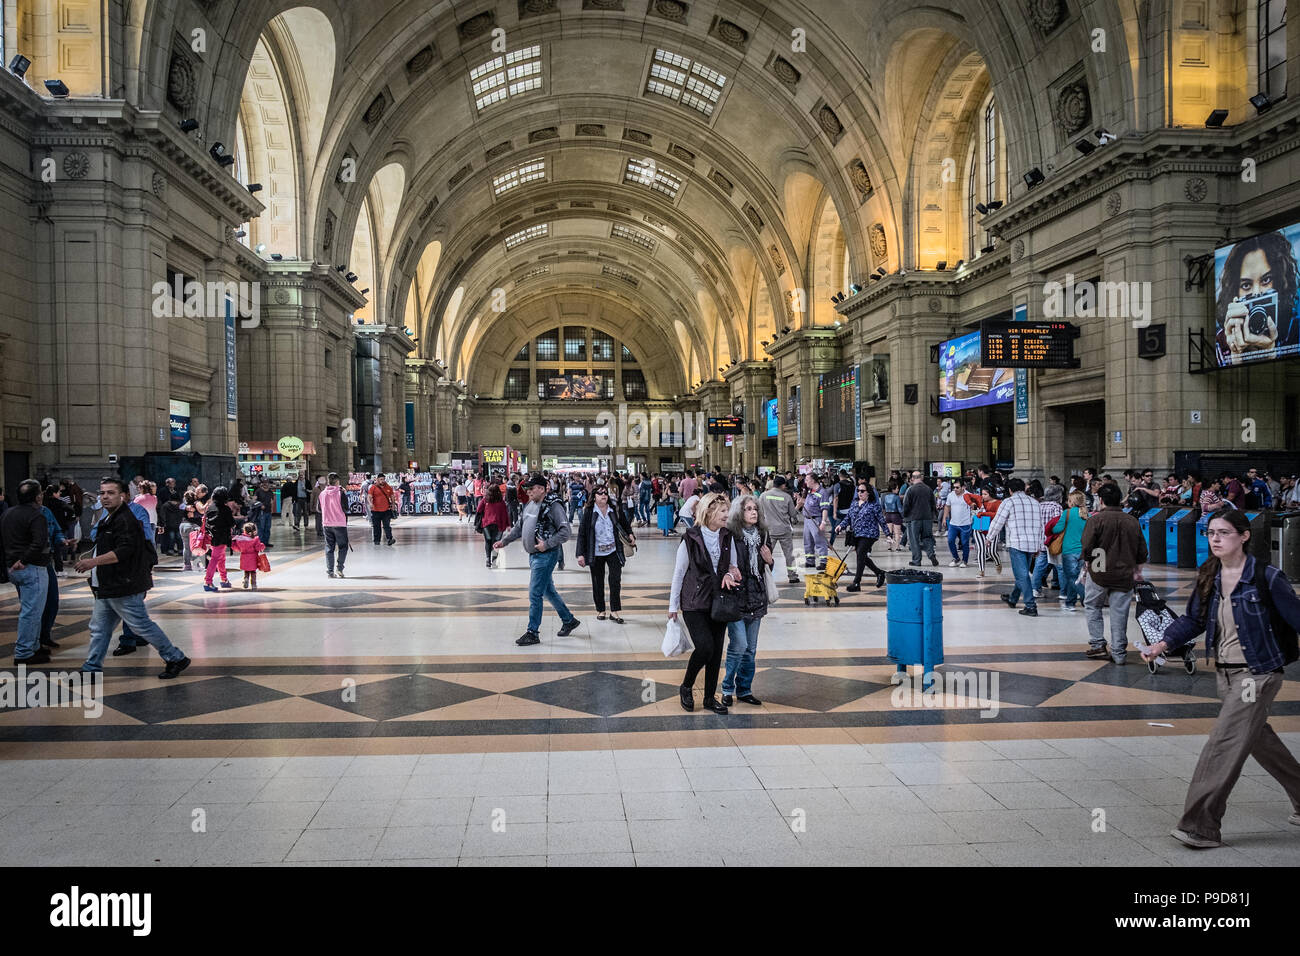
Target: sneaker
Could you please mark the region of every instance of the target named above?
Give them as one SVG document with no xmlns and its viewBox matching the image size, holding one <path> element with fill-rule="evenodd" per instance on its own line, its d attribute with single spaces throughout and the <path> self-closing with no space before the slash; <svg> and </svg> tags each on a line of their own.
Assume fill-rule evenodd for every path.
<svg viewBox="0 0 1300 956">
<path fill-rule="evenodd" d="M 327 571 L 327 577 L 331 579 L 335 578 L 335 573 L 332 571 Z"/>
<path fill-rule="evenodd" d="M 220 583 L 220 587 L 223 589 L 231 589 L 233 584 L 228 580 L 222 580 Z"/>
<path fill-rule="evenodd" d="M 963 568 L 967 568 L 967 562 L 964 561 L 960 563 L 959 567 Z"/>
<path fill-rule="evenodd" d="M 120 645 L 111 652 L 112 657 L 122 656 L 134 653 L 137 649 L 133 643 L 132 645 L 118 644 Z"/>
<path fill-rule="evenodd" d="M 214 586 L 205 584 L 204 589 L 205 592 L 211 592 L 216 593 L 220 589 Z"/>
<path fill-rule="evenodd" d="M 576 617 L 565 623 L 561 627 L 557 632 L 557 636 L 562 637 L 567 636 L 579 627 L 580 622 Z"/>
<path fill-rule="evenodd" d="M 1022 616 L 1037 617 L 1038 613 L 1036 609 L 1032 609 L 1027 607 L 1021 609 L 1018 613 Z"/>
<path fill-rule="evenodd" d="M 1062 604 L 1062 610 L 1069 612 L 1077 612 L 1077 606 L 1072 604 L 1064 603 L 1066 604 Z"/>
<path fill-rule="evenodd" d="M 1015 608 L 1016 606 L 1015 602 L 1012 601 L 1009 594 L 1001 594 L 999 596 L 1002 601 L 1008 605 L 1008 607 Z"/>
<path fill-rule="evenodd" d="M 183 657 L 181 660 L 167 663 L 163 672 L 157 676 L 161 679 L 166 680 L 175 678 L 191 664 L 191 660 L 187 657 Z"/>
<path fill-rule="evenodd" d="M 344 573 L 341 567 L 336 570 L 335 575 L 337 578 L 341 579 L 345 577 Z"/>
<path fill-rule="evenodd" d="M 845 587 L 846 592 L 850 592 L 855 593 L 861 591 L 860 585 L 855 584 L 851 584 Z"/>
<path fill-rule="evenodd" d="M 960 562 L 954 560 L 949 563 L 948 566 L 953 568 L 960 567 Z"/>
<path fill-rule="evenodd" d="M 515 643 L 519 646 L 528 646 L 535 645 L 540 643 L 540 636 L 535 632 L 531 631 L 527 631 L 517 639 Z"/>
<path fill-rule="evenodd" d="M 1222 846 L 1222 841 L 1203 838 L 1180 829 L 1176 828 L 1170 831 L 1170 835 L 1185 845 L 1189 847 L 1200 849 L 1209 848 L 1214 848 Z"/>
<path fill-rule="evenodd" d="M 1042 596 L 1042 589 L 1036 589 L 1032 592 L 1036 598 Z"/>
<path fill-rule="evenodd" d="M 44 648 L 40 648 L 33 654 L 25 658 L 19 658 L 15 657 L 14 662 L 15 666 L 22 664 L 29 666 L 45 664 L 50 662 L 50 655 L 48 649 Z"/>
<path fill-rule="evenodd" d="M 1104 646 L 1090 646 L 1084 655 L 1090 659 L 1109 659 L 1110 655 L 1109 650 Z"/>
<path fill-rule="evenodd" d="M 931 564 L 936 567 L 940 565 L 937 557 L 931 556 Z"/>
</svg>

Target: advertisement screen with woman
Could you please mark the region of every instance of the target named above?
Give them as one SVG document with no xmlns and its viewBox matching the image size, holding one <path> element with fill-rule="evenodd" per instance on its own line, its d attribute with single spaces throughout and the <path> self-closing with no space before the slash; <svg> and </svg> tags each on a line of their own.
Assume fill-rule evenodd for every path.
<svg viewBox="0 0 1300 956">
<path fill-rule="evenodd" d="M 1215 250 L 1215 276 L 1216 298 L 1215 333 L 1216 359 L 1221 368 L 1300 354 L 1300 318 L 1297 314 L 1297 249 L 1300 245 L 1300 223 L 1277 231 L 1258 235 Z"/>
<path fill-rule="evenodd" d="M 1014 400 L 1015 383 L 1013 370 L 1004 369 L 986 369 L 980 366 L 981 352 L 980 333 L 976 331 L 955 339 L 941 342 L 939 354 L 940 373 L 939 380 L 939 410 L 944 413 Z"/>
</svg>

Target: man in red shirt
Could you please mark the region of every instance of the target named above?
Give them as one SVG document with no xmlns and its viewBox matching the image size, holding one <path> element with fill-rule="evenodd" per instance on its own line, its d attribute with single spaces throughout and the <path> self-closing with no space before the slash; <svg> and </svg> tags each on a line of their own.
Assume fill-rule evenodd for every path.
<svg viewBox="0 0 1300 956">
<path fill-rule="evenodd" d="M 375 479 L 368 490 L 370 501 L 371 521 L 373 533 L 373 544 L 379 545 L 382 527 L 387 545 L 391 546 L 395 543 L 391 529 L 391 517 L 396 508 L 396 495 L 383 475 Z"/>
</svg>

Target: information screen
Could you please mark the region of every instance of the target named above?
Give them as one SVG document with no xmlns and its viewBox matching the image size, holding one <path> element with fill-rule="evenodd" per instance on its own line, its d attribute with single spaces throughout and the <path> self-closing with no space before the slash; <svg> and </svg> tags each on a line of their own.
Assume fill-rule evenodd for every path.
<svg viewBox="0 0 1300 956">
<path fill-rule="evenodd" d="M 708 418 L 707 433 L 711 435 L 733 435 L 743 433 L 743 418 L 735 416 L 718 418 Z"/>
<path fill-rule="evenodd" d="M 981 365 L 987 368 L 1077 368 L 1081 364 L 1073 355 L 1073 340 L 1079 335 L 1079 328 L 1071 323 L 1054 321 L 1024 322 L 1015 323 L 995 320 L 986 320 L 981 325 Z"/>
<path fill-rule="evenodd" d="M 945 413 L 993 404 L 1013 401 L 1015 388 L 1014 372 L 1003 366 L 985 366 L 980 362 L 981 348 L 981 333 L 976 331 L 940 344 L 939 411 Z"/>
<path fill-rule="evenodd" d="M 776 398 L 767 400 L 764 405 L 766 424 L 766 436 L 770 438 L 777 436 L 779 432 L 778 409 L 778 402 Z"/>
<path fill-rule="evenodd" d="M 855 366 L 824 374 L 819 377 L 818 400 L 818 418 L 821 442 L 839 442 L 857 439 L 860 400 L 859 393 L 859 367 Z"/>
</svg>

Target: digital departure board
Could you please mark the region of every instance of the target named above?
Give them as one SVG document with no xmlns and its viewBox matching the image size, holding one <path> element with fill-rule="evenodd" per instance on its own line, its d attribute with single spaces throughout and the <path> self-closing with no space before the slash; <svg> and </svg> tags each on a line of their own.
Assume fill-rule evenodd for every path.
<svg viewBox="0 0 1300 956">
<path fill-rule="evenodd" d="M 709 418 L 707 424 L 707 435 L 729 435 L 742 434 L 744 425 L 743 418 L 738 416 L 731 416 L 718 418 Z"/>
<path fill-rule="evenodd" d="M 819 377 L 818 396 L 818 420 L 821 442 L 840 442 L 854 440 L 859 437 L 860 425 L 860 366 L 855 366 L 823 374 Z"/>
<path fill-rule="evenodd" d="M 1073 343 L 1080 333 L 1079 328 L 1071 323 L 1054 321 L 1018 322 L 987 320 L 981 323 L 981 365 L 985 367 L 1062 369 L 1080 367 L 1080 361 L 1074 357 Z"/>
</svg>

